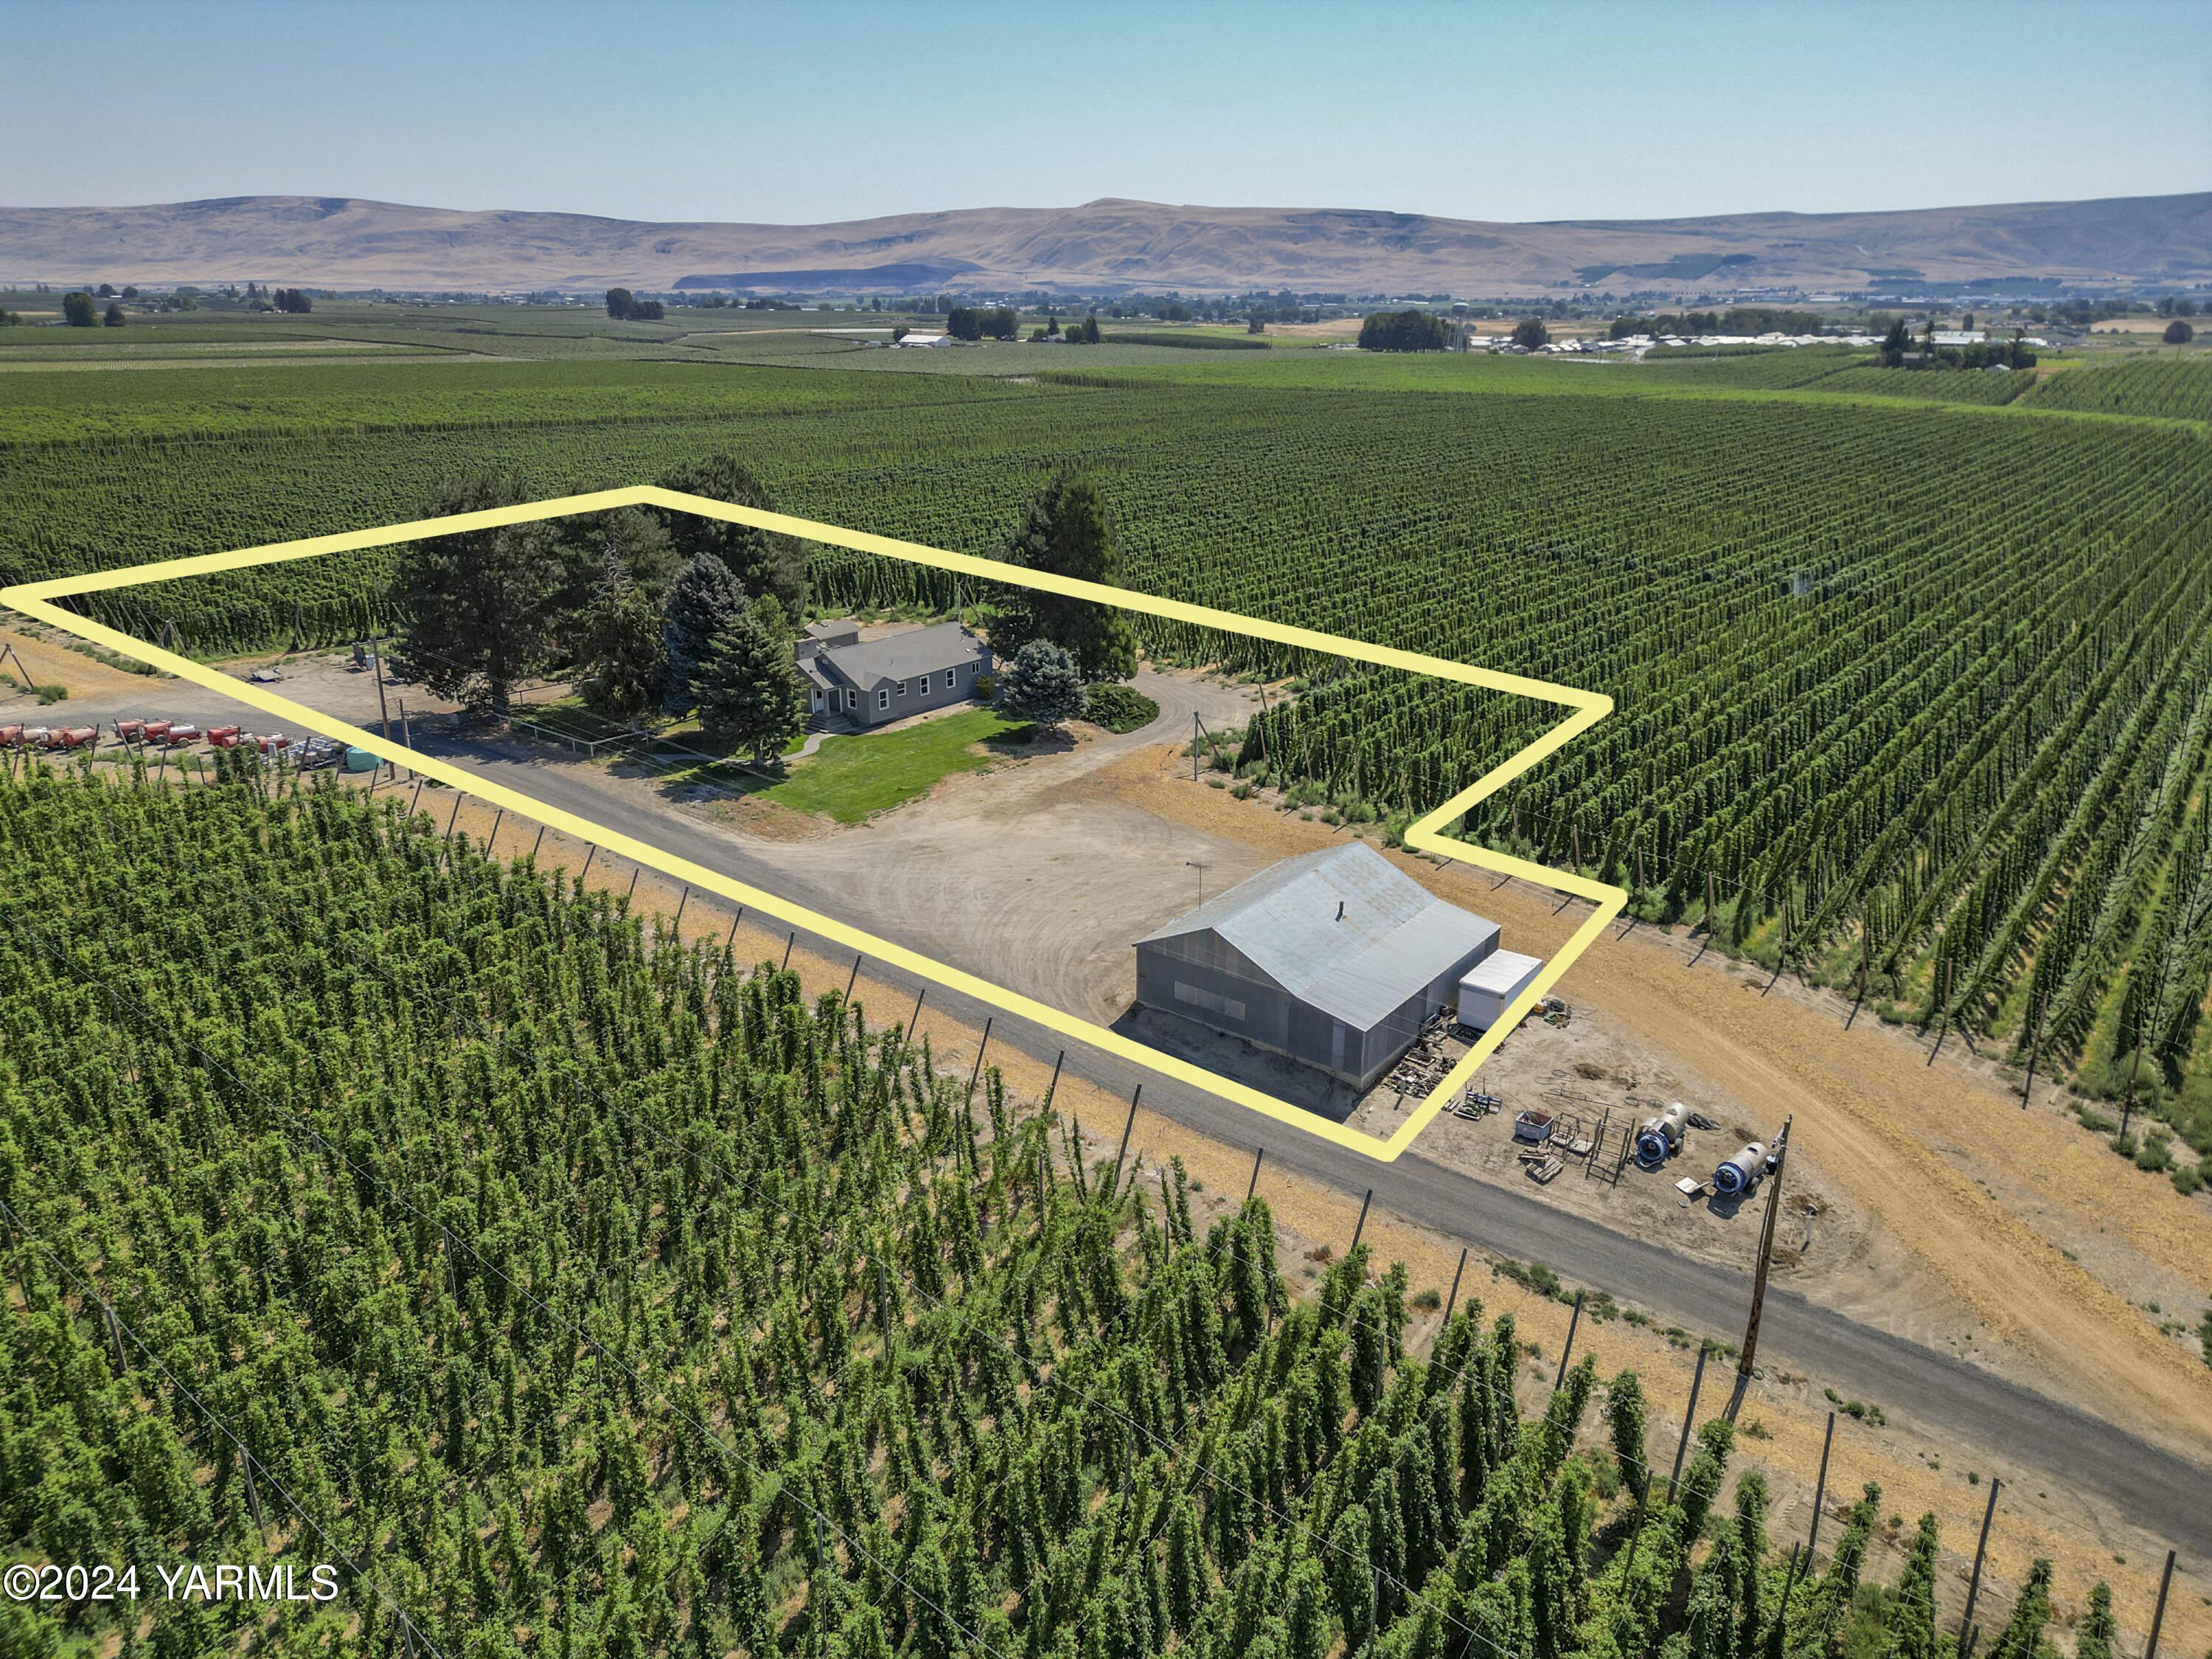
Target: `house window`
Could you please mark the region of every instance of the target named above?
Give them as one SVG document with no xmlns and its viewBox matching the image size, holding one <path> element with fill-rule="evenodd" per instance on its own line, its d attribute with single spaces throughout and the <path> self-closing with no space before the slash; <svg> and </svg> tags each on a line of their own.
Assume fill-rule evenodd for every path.
<svg viewBox="0 0 2212 1659">
<path fill-rule="evenodd" d="M 902 696 L 907 695 L 907 681 L 902 680 L 896 683 L 896 693 Z"/>
<path fill-rule="evenodd" d="M 878 690 L 878 710 L 888 710 L 890 702 L 890 695 L 888 690 Z"/>
<path fill-rule="evenodd" d="M 949 668 L 946 672 L 946 678 L 945 690 L 950 691 L 955 689 L 955 680 L 957 670 Z"/>
</svg>

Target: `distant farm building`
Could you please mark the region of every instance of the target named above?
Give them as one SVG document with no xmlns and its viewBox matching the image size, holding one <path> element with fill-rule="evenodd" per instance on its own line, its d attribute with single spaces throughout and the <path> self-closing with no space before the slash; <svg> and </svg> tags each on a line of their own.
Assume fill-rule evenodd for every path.
<svg viewBox="0 0 2212 1659">
<path fill-rule="evenodd" d="M 1429 1018 L 1455 1002 L 1462 975 L 1498 948 L 1498 927 L 1436 898 L 1363 842 L 1285 860 L 1137 942 L 1137 1000 L 1308 1064 L 1360 1091 L 1371 1087 L 1409 1048 Z"/>
<path fill-rule="evenodd" d="M 855 623 L 838 621 L 810 624 L 797 645 L 797 667 L 808 689 L 810 712 L 817 715 L 843 715 L 863 727 L 882 725 L 912 714 L 972 699 L 978 680 L 992 672 L 989 646 L 958 621 L 907 630 L 862 643 Z"/>
<path fill-rule="evenodd" d="M 949 337 L 942 334 L 929 334 L 910 333 L 893 343 L 901 349 L 943 347 L 950 344 Z"/>
</svg>

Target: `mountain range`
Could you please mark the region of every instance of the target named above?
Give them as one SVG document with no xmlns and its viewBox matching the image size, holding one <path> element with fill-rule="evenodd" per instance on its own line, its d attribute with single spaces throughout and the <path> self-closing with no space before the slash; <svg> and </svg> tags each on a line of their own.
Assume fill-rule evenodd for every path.
<svg viewBox="0 0 2212 1659">
<path fill-rule="evenodd" d="M 148 206 L 0 208 L 0 282 L 202 283 L 249 280 L 344 289 L 492 291 L 725 289 L 771 291 L 1059 290 L 1524 295 L 1564 285 L 1675 294 L 1858 289 L 1921 281 L 1974 284 L 2008 277 L 2091 286 L 2189 285 L 2212 280 L 2212 191 L 2182 195 L 1838 214 L 1754 213 L 1680 219 L 1490 222 L 1366 210 L 1184 207 L 1109 198 L 1066 209 L 970 208 L 811 226 L 647 222 L 562 213 L 428 208 L 342 197 L 252 196 Z"/>
</svg>

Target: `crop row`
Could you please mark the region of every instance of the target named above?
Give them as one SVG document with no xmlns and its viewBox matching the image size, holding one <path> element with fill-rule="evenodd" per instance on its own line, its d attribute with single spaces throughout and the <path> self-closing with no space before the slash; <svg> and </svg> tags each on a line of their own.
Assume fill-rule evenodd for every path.
<svg viewBox="0 0 2212 1659">
<path fill-rule="evenodd" d="M 682 457 L 738 447 L 790 511 L 939 546 L 993 555 L 1037 484 L 1064 464 L 1088 469 L 1115 507 L 1131 583 L 1197 602 L 1607 692 L 1613 718 L 1475 814 L 1469 831 L 1647 882 L 1639 902 L 1675 914 L 1700 902 L 1705 875 L 1761 894 L 1731 918 L 1740 938 L 1793 914 L 1793 948 L 1813 951 L 1873 927 L 1885 972 L 1919 1005 L 2020 1038 L 2048 982 L 2027 994 L 2039 945 L 2080 890 L 2122 879 L 2065 925 L 2088 928 L 2059 1037 L 2075 1054 L 2111 1044 L 2111 996 L 2139 957 L 2136 932 L 2189 819 L 2154 816 L 2141 842 L 2118 819 L 2130 802 L 2186 800 L 2204 760 L 2187 720 L 2135 716 L 2191 682 L 2212 571 L 2212 482 L 2189 429 L 1991 418 L 1913 405 L 1273 391 L 1172 384 L 1110 389 L 991 387 L 929 379 L 919 404 L 790 388 L 856 376 L 768 374 L 750 412 L 575 428 L 550 424 L 160 447 L 79 469 L 27 465 L 0 492 L 0 543 L 16 569 L 79 568 L 391 520 L 458 465 L 510 469 L 547 494 L 650 478 Z M 1304 694 L 1258 724 L 1252 757 L 1402 814 L 1425 811 L 1468 784 L 1558 716 L 1528 702 L 1151 627 L 1156 652 L 1305 679 Z M 94 614 L 170 618 L 204 651 L 343 635 L 380 592 L 384 556 L 373 553 L 94 600 Z M 936 574 L 824 550 L 814 563 L 817 594 L 842 605 L 948 602 L 951 583 Z"/>
</svg>

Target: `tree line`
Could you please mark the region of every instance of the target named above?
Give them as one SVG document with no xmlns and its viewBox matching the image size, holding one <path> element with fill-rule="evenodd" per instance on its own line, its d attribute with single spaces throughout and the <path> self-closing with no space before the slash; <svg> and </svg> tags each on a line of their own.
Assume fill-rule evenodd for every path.
<svg viewBox="0 0 2212 1659">
<path fill-rule="evenodd" d="M 560 669 L 580 673 L 586 704 L 611 720 L 698 710 L 714 738 L 773 756 L 803 726 L 805 718 L 792 661 L 791 629 L 805 615 L 805 550 L 794 538 L 694 514 L 624 507 L 574 518 L 450 532 L 406 544 L 397 556 L 390 599 L 406 620 L 400 657 L 434 693 L 504 718 L 518 682 Z M 655 481 L 665 489 L 773 512 L 773 498 L 738 459 L 726 456 L 678 465 Z M 516 475 L 477 475 L 440 485 L 422 515 L 434 518 L 512 506 L 531 499 L 529 487 Z"/>
</svg>

